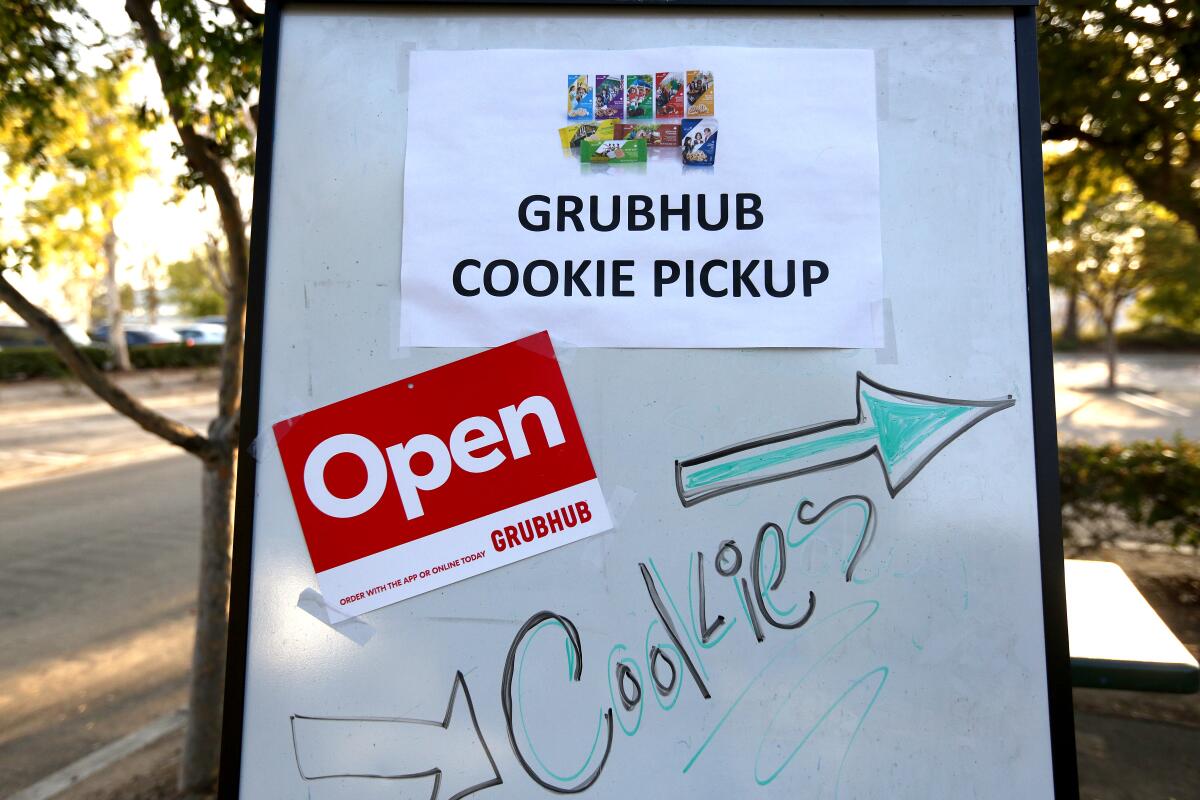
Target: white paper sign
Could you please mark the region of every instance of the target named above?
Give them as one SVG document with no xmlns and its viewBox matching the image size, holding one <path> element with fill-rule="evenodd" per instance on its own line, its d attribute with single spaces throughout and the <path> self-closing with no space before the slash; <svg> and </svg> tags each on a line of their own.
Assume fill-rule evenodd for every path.
<svg viewBox="0 0 1200 800">
<path fill-rule="evenodd" d="M 540 328 L 582 347 L 882 347 L 879 185 L 873 51 L 698 47 L 619 51 L 498 50 L 413 52 L 410 64 L 399 343 L 417 346 L 491 346 Z M 620 76 L 689 70 L 712 72 L 714 106 L 708 138 L 720 131 L 713 165 L 684 165 L 690 135 L 677 146 L 647 147 L 648 161 L 635 164 L 636 150 L 610 165 L 581 163 L 580 149 L 563 149 L 557 129 L 568 126 L 568 75 L 585 74 L 594 92 L 597 74 Z"/>
</svg>

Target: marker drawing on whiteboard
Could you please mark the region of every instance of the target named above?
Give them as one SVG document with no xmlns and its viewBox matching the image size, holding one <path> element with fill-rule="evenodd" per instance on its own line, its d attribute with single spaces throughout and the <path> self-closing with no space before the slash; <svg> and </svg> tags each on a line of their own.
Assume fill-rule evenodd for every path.
<svg viewBox="0 0 1200 800">
<path fill-rule="evenodd" d="M 866 495 L 846 495 L 831 502 L 819 511 L 809 516 L 805 516 L 805 509 L 816 507 L 809 499 L 803 499 L 798 503 L 793 520 L 811 528 L 805 535 L 793 543 L 790 538 L 791 524 L 789 522 L 787 539 L 788 546 L 798 546 L 817 534 L 829 521 L 846 509 L 857 508 L 861 510 L 864 518 L 854 545 L 842 560 L 841 571 L 846 582 L 852 581 L 859 561 L 873 541 L 876 527 L 876 511 L 874 502 Z"/>
<path fill-rule="evenodd" d="M 570 683 L 581 681 L 584 641 L 571 619 L 548 610 L 535 613 L 520 627 L 510 645 L 501 682 L 501 697 L 510 745 L 526 773 L 538 784 L 559 794 L 581 793 L 597 783 L 613 749 L 613 717 L 626 737 L 638 735 L 646 705 L 652 697 L 663 712 L 672 713 L 690 677 L 702 701 L 720 700 L 718 676 L 709 676 L 702 657 L 722 653 L 713 649 L 737 625 L 737 607 L 710 617 L 710 601 L 719 600 L 725 588 L 719 584 L 710 597 L 703 550 L 689 554 L 686 573 L 688 610 L 682 611 L 653 557 L 637 562 L 652 613 L 645 629 L 643 659 L 633 657 L 625 641 L 611 642 L 606 665 L 608 702 L 557 697 L 553 683 L 523 676 L 533 640 L 544 631 L 562 630 L 565 648 L 542 648 L 533 658 L 542 675 L 554 673 L 564 661 Z M 748 693 L 774 691 L 762 678 L 783 659 L 802 654 L 808 666 L 796 674 L 788 699 L 801 690 L 808 674 L 820 666 L 828 672 L 838 647 L 877 613 L 879 601 L 858 602 L 818 618 L 811 569 L 788 569 L 790 559 L 819 543 L 824 552 L 837 552 L 837 573 L 851 580 L 855 565 L 872 540 L 874 529 L 874 503 L 863 495 L 848 495 L 813 513 L 813 502 L 798 500 L 785 527 L 770 521 L 757 526 L 752 549 L 745 551 L 732 538 L 719 541 L 709 569 L 728 581 L 755 643 L 765 644 L 779 631 L 812 633 L 789 640 L 741 690 L 707 733 L 700 745 L 681 770 L 687 774 Z M 836 696 L 811 692 L 809 707 L 811 726 L 798 738 L 789 739 L 793 731 L 777 724 L 779 703 L 753 704 L 776 712 L 761 736 L 781 739 L 777 747 L 760 747 L 753 777 L 761 786 L 773 782 L 803 749 L 820 738 L 833 739 L 846 729 L 837 720 L 848 719 L 854 728 L 845 740 L 833 785 L 836 793 L 855 737 L 882 692 L 890 667 L 879 663 L 837 689 Z M 549 742 L 560 749 L 563 733 L 556 731 L 538 737 L 526 723 L 526 703 L 538 704 L 559 720 L 572 713 L 595 714 L 596 728 L 578 737 L 579 761 L 571 768 L 552 769 L 542 754 Z M 764 764 L 764 754 L 784 755 L 778 764 Z M 723 653 L 744 654 L 744 641 Z M 843 517 L 848 511 L 861 513 L 861 522 Z"/>
<path fill-rule="evenodd" d="M 494 759 L 480 729 L 463 672 L 457 671 L 445 713 L 441 721 L 395 717 L 317 717 L 293 715 L 291 721 L 294 752 L 299 773 L 305 781 L 339 778 L 369 778 L 385 780 L 404 780 L 434 777 L 430 800 L 458 800 L 486 788 L 503 783 Z M 454 714 L 460 691 L 467 713 Z M 481 750 L 483 758 L 468 756 Z M 469 728 L 464 720 L 469 717 Z"/>
<path fill-rule="evenodd" d="M 705 584 L 704 586 L 703 553 L 698 551 L 696 555 L 697 568 L 696 573 L 699 595 L 698 609 L 701 646 L 708 646 L 718 630 L 726 624 L 726 618 L 719 613 L 710 626 L 707 621 Z M 689 601 L 691 596 L 691 588 L 689 584 Z"/>
<path fill-rule="evenodd" d="M 830 660 L 839 647 L 871 620 L 879 610 L 881 604 L 876 600 L 865 600 L 843 607 L 816 621 L 810 634 L 814 639 L 796 639 L 770 658 L 734 698 L 682 769 L 683 774 L 687 774 L 704 753 L 732 714 L 751 691 L 764 685 L 762 678 L 783 659 L 795 656 L 799 647 L 804 644 L 812 649 L 814 640 L 828 645 L 826 649 L 812 657 L 782 704 L 774 704 L 776 712 L 761 740 L 765 742 L 767 736 L 791 694 L 814 671 Z M 844 694 L 825 711 L 826 715 L 847 698 Z M 847 744 L 843 756 L 843 763 L 853 741 Z M 755 764 L 761 759 L 762 747 L 761 742 Z M 800 742 L 801 748 L 809 739 L 808 735 Z M 773 781 L 780 770 L 769 778 Z M 834 636 L 839 637 L 829 643 Z"/>
<path fill-rule="evenodd" d="M 520 723 L 535 760 L 541 763 L 525 729 L 523 712 L 518 702 L 518 716 L 514 719 L 514 680 L 519 701 L 520 687 L 520 668 L 518 664 L 518 649 L 525 638 L 547 624 L 556 624 L 562 628 L 567 637 L 568 670 L 570 679 L 576 683 L 582 678 L 583 654 L 581 641 L 577 628 L 569 619 L 550 611 L 541 611 L 530 617 L 515 635 L 506 658 L 501 683 L 501 700 L 509 742 L 516 757 L 529 776 L 543 788 L 561 794 L 572 794 L 585 791 L 599 778 L 611 752 L 613 737 L 613 712 L 611 707 L 601 715 L 607 726 L 607 737 L 604 751 L 599 763 L 591 773 L 573 785 L 561 786 L 546 781 L 528 761 L 517 742 L 515 723 Z M 591 761 L 599 738 L 599 727 L 596 739 L 586 761 L 575 774 L 569 776 L 551 775 L 561 781 L 576 780 Z"/>
<path fill-rule="evenodd" d="M 659 641 L 652 646 L 651 642 L 657 628 L 661 627 L 660 619 L 654 619 L 647 625 L 644 641 L 644 653 L 651 680 L 655 684 L 656 692 L 654 698 L 658 706 L 664 711 L 669 711 L 675 707 L 681 694 L 682 681 L 678 680 L 679 672 L 675 665 L 681 658 L 680 650 L 673 645 Z M 671 671 L 671 681 L 664 685 L 657 674 L 658 665 L 660 661 L 668 663 Z"/>
<path fill-rule="evenodd" d="M 685 508 L 719 495 L 762 484 L 846 465 L 874 455 L 880 463 L 889 493 L 895 497 L 937 453 L 984 418 L 1016 404 L 1011 396 L 994 400 L 959 400 L 897 390 L 875 382 L 859 372 L 856 385 L 856 413 L 853 417 L 775 433 L 675 462 L 676 490 Z"/>
<path fill-rule="evenodd" d="M 787 630 L 800 628 L 810 619 L 815 609 L 816 598 L 812 589 L 808 593 L 808 606 L 806 611 L 800 618 L 786 622 L 775 619 L 768 607 L 767 599 L 769 592 L 780 588 L 786 569 L 786 549 L 782 531 L 776 523 L 766 523 L 760 530 L 755 541 L 751 564 L 761 565 L 762 546 L 768 533 L 772 533 L 777 543 L 776 568 L 765 591 L 762 585 L 762 570 L 756 566 L 752 573 L 754 593 L 762 616 L 774 627 Z M 742 578 L 743 587 L 747 579 Z"/>
<path fill-rule="evenodd" d="M 680 653 L 686 667 L 693 678 L 701 695 L 707 700 L 711 696 L 707 687 L 695 667 L 671 621 L 671 617 L 667 610 L 645 563 L 640 563 L 639 567 L 652 604 L 670 638 Z M 650 664 L 650 670 L 653 678 L 653 664 Z"/>
<path fill-rule="evenodd" d="M 668 697 L 676 686 L 678 678 L 678 671 L 673 662 L 663 655 L 663 649 L 657 646 L 650 648 L 649 663 L 649 673 L 657 691 L 663 697 Z M 660 662 L 666 664 L 670 670 L 670 680 L 664 684 L 658 674 L 658 666 Z"/>
</svg>

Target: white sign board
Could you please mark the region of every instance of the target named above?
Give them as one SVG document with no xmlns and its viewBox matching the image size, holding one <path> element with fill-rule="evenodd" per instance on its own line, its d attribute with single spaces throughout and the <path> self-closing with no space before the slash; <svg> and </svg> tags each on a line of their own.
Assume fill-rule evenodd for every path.
<svg viewBox="0 0 1200 800">
<path fill-rule="evenodd" d="M 222 797 L 525 799 L 551 793 L 593 798 L 1069 797 L 1074 781 L 1053 470 L 1053 430 L 1031 9 L 1009 7 L 838 11 L 799 8 L 416 5 L 340 7 L 270 5 L 238 512 Z M 563 152 L 556 128 L 568 127 L 567 75 L 585 75 L 577 99 L 650 71 L 710 72 L 720 127 L 670 146 L 614 137 Z M 523 198 L 643 196 L 675 203 L 757 194 L 760 228 L 528 231 L 518 217 Z M 820 260 L 829 270 L 807 297 L 689 296 L 672 282 L 654 294 L 654 260 Z M 632 297 L 456 293 L 455 265 L 476 258 L 463 279 L 479 289 L 488 262 L 628 259 Z M 586 485 L 604 523 L 556 546 L 570 501 L 528 511 L 520 504 Z M 487 366 L 528 342 L 554 363 L 555 388 L 532 367 Z M 329 584 L 326 572 L 383 555 L 362 580 Z M 589 167 L 597 150 L 624 150 L 633 165 Z M 413 570 L 423 541 L 442 548 Z M 376 603 L 358 583 L 397 593 Z"/>
</svg>

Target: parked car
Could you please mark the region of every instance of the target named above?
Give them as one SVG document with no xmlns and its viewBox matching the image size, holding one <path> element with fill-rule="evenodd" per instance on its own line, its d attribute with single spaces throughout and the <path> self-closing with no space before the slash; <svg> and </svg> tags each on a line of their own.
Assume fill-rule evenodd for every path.
<svg viewBox="0 0 1200 800">
<path fill-rule="evenodd" d="M 175 343 L 181 343 L 182 339 L 176 332 L 166 325 L 148 325 L 136 323 L 126 323 L 124 327 L 127 346 L 144 345 L 159 346 Z M 108 324 L 102 324 L 93 329 L 90 334 L 95 341 L 107 344 L 109 340 L 109 328 Z"/>
<path fill-rule="evenodd" d="M 26 325 L 21 324 L 1 323 L 0 328 L 0 350 L 7 348 L 47 346 L 47 342 L 41 336 Z M 94 344 L 82 326 L 69 322 L 60 322 L 61 327 L 74 344 L 81 346 L 86 346 Z"/>
<path fill-rule="evenodd" d="M 197 322 L 175 327 L 175 331 L 182 339 L 187 346 L 199 345 L 219 345 L 225 343 L 226 325 Z"/>
</svg>

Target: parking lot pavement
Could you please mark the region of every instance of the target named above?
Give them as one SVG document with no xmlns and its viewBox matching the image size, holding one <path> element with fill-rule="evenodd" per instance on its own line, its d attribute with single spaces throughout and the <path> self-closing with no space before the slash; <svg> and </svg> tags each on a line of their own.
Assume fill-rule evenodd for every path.
<svg viewBox="0 0 1200 800">
<path fill-rule="evenodd" d="M 1104 358 L 1096 354 L 1068 354 L 1055 356 L 1056 410 L 1060 440 L 1080 440 L 1092 442 L 1126 442 L 1140 439 L 1171 438 L 1178 434 L 1191 438 L 1200 438 L 1200 354 L 1132 354 L 1122 356 L 1119 361 L 1119 389 L 1115 392 L 1096 391 L 1104 384 L 1107 375 Z"/>
<path fill-rule="evenodd" d="M 96 398 L 87 389 L 74 382 L 41 380 L 14 384 L 0 384 L 0 488 L 23 485 L 35 480 L 134 463 L 180 453 L 175 447 L 146 432 Z M 213 371 L 176 370 L 135 373 L 118 379 L 127 391 L 161 412 L 202 431 L 215 412 L 216 386 Z"/>
</svg>

